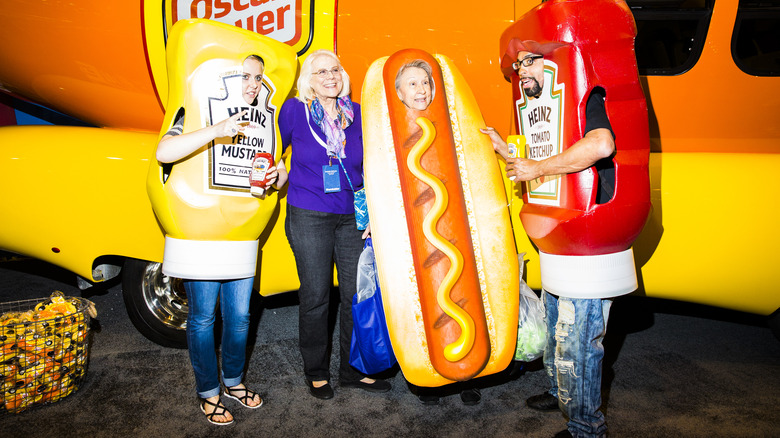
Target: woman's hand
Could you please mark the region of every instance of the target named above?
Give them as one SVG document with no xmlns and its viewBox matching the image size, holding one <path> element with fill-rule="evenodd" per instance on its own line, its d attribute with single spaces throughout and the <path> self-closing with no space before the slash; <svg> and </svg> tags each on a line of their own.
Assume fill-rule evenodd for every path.
<svg viewBox="0 0 780 438">
<path fill-rule="evenodd" d="M 239 124 L 238 120 L 247 114 L 249 110 L 244 110 L 220 122 L 215 126 L 216 134 L 215 138 L 226 137 L 231 137 L 235 136 L 239 132 L 243 132 L 245 128 L 245 125 Z"/>
<path fill-rule="evenodd" d="M 238 124 L 238 119 L 247 114 L 247 109 L 216 124 L 199 129 L 195 131 L 178 135 L 174 135 L 168 134 L 164 135 L 158 144 L 156 155 L 157 160 L 163 163 L 169 163 L 177 161 L 188 156 L 206 145 L 217 138 L 234 136 L 239 132 L 244 130 L 244 127 Z"/>
<path fill-rule="evenodd" d="M 277 170 L 277 167 L 273 166 L 267 169 L 266 174 L 267 182 L 265 188 L 266 191 L 274 187 L 274 183 L 277 181 L 279 174 Z"/>
<path fill-rule="evenodd" d="M 285 185 L 288 179 L 288 173 L 284 161 L 280 160 L 275 167 L 272 168 L 276 174 L 274 181 L 269 183 L 268 187 L 272 187 L 279 190 Z"/>
<path fill-rule="evenodd" d="M 267 195 L 272 187 L 278 190 L 286 183 L 287 179 L 287 173 L 286 168 L 283 161 L 280 161 L 276 166 L 272 166 L 268 168 L 266 172 L 266 176 L 268 180 L 264 188 L 264 192 L 259 198 L 264 199 Z"/>
<path fill-rule="evenodd" d="M 361 238 L 365 240 L 368 236 L 369 237 L 371 232 L 370 223 L 369 223 L 364 231 Z"/>
</svg>

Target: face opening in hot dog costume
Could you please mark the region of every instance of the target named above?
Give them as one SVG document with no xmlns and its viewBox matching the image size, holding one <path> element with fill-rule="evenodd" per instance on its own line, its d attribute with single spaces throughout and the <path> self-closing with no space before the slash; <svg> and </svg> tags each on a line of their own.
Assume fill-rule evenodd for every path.
<svg viewBox="0 0 780 438">
<path fill-rule="evenodd" d="M 380 285 L 393 350 L 406 379 L 414 385 L 432 387 L 503 371 L 513 358 L 517 329 L 518 291 L 518 265 L 501 172 L 492 145 L 478 130 L 485 125 L 471 91 L 451 60 L 441 55 L 432 56 L 424 51 L 409 49 L 375 61 L 368 70 L 362 93 L 365 183 Z"/>
<path fill-rule="evenodd" d="M 177 119 L 183 119 L 182 132 L 186 134 L 217 123 L 237 113 L 247 112 L 238 122 L 245 125 L 243 131 L 231 137 L 218 138 L 168 167 L 152 159 L 147 180 L 147 189 L 153 209 L 166 235 L 163 271 L 168 276 L 200 280 L 234 279 L 254 276 L 257 264 L 258 238 L 277 206 L 276 191 L 259 200 L 251 195 L 249 175 L 256 152 L 269 153 L 278 163 L 281 152 L 277 121 L 279 108 L 291 90 L 297 65 L 295 52 L 287 45 L 249 31 L 209 20 L 179 20 L 173 27 L 166 48 L 169 88 L 164 121 L 160 137 L 169 132 Z M 253 67 L 255 78 L 246 78 L 243 69 L 247 64 Z M 260 77 L 263 83 L 247 85 Z"/>
</svg>

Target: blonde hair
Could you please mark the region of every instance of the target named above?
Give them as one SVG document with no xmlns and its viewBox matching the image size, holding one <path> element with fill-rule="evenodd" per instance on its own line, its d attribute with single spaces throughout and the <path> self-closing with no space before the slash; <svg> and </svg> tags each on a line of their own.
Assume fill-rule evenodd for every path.
<svg viewBox="0 0 780 438">
<path fill-rule="evenodd" d="M 304 103 L 312 100 L 316 97 L 313 89 L 311 85 L 311 81 L 313 77 L 312 66 L 314 60 L 322 56 L 328 56 L 333 58 L 341 69 L 341 74 L 343 85 L 342 89 L 338 97 L 342 97 L 350 95 L 350 80 L 349 76 L 342 66 L 336 54 L 329 50 L 321 49 L 311 53 L 302 64 L 301 71 L 297 81 L 298 94 L 297 99 Z"/>
</svg>

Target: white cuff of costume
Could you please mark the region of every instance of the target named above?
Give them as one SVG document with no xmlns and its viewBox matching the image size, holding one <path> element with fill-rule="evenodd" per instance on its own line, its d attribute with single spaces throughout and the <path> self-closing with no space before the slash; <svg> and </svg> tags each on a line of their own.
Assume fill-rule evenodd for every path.
<svg viewBox="0 0 780 438">
<path fill-rule="evenodd" d="M 627 294 L 637 289 L 638 285 L 632 247 L 622 252 L 598 255 L 587 255 L 567 256 L 550 254 L 540 251 L 540 266 L 542 287 L 547 291 L 555 295 L 571 298 L 582 298 L 586 299 L 609 298 Z"/>
<path fill-rule="evenodd" d="M 196 280 L 218 280 L 248 278 L 254 276 L 256 271 L 259 244 L 259 240 L 243 241 L 202 241 L 178 239 L 166 235 L 163 262 L 163 274 L 173 277 Z"/>
</svg>

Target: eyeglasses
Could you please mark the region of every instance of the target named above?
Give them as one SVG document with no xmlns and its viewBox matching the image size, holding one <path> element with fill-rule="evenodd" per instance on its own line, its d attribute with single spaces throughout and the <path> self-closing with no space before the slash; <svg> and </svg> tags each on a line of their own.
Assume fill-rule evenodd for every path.
<svg viewBox="0 0 780 438">
<path fill-rule="evenodd" d="M 532 66 L 536 59 L 543 58 L 543 55 L 528 55 L 522 59 L 513 63 L 512 67 L 515 71 L 519 70 L 521 66 L 528 67 Z"/>
<path fill-rule="evenodd" d="M 341 67 L 335 67 L 329 70 L 325 69 L 322 69 L 318 71 L 312 73 L 313 76 L 316 76 L 322 79 L 326 78 L 330 75 L 329 74 L 335 77 L 341 76 Z"/>
</svg>

